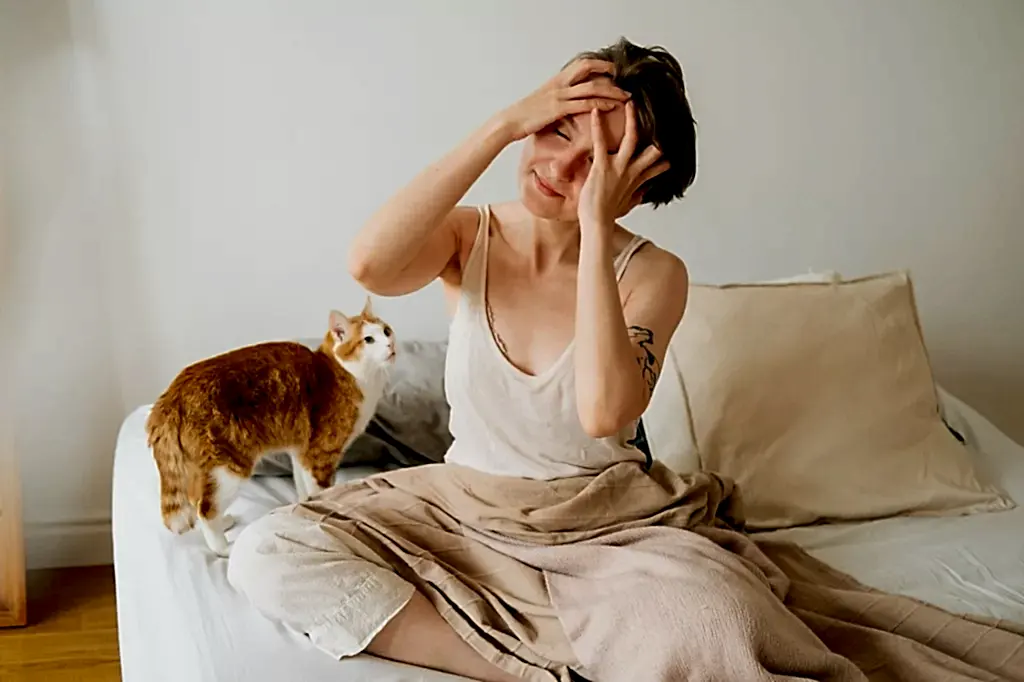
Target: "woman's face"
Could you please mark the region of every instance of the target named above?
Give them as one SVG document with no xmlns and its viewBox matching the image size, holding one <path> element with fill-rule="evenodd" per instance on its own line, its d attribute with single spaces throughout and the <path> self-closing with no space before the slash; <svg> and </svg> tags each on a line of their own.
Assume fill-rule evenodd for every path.
<svg viewBox="0 0 1024 682">
<path fill-rule="evenodd" d="M 591 166 L 593 147 L 591 132 L 590 112 L 559 120 L 527 139 L 520 162 L 519 171 L 520 197 L 525 207 L 538 218 L 571 222 L 577 221 L 578 198 Z M 601 114 L 607 148 L 610 154 L 617 151 L 625 130 L 625 110 L 621 105 Z"/>
</svg>

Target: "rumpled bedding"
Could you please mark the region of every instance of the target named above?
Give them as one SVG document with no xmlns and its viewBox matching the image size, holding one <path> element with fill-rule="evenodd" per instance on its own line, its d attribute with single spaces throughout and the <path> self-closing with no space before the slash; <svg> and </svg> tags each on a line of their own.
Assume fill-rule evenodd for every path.
<svg viewBox="0 0 1024 682">
<path fill-rule="evenodd" d="M 456 465 L 439 464 L 387 472 L 333 488 L 291 510 L 358 536 L 432 601 L 447 621 L 485 658 L 524 680 L 568 682 L 574 674 L 596 682 L 625 680 L 758 681 L 762 680 L 900 681 L 1024 680 L 1024 628 L 1017 624 L 956 615 L 910 598 L 873 590 L 813 558 L 794 544 L 744 534 L 742 501 L 732 481 L 704 471 L 681 477 L 656 461 L 649 470 L 636 463 L 617 464 L 596 476 L 544 481 L 497 477 Z"/>
</svg>

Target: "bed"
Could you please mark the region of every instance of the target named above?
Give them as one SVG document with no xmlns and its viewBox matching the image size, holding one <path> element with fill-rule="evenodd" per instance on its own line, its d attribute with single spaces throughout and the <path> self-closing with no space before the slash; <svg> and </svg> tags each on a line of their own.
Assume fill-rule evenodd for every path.
<svg viewBox="0 0 1024 682">
<path fill-rule="evenodd" d="M 249 682 L 367 680 L 386 682 L 426 682 L 461 679 L 455 677 L 385 661 L 366 655 L 337 663 L 313 648 L 303 636 L 260 616 L 226 583 L 226 561 L 210 555 L 198 533 L 174 537 L 163 528 L 159 514 L 157 474 L 145 441 L 144 425 L 149 406 L 141 406 L 125 419 L 117 440 L 114 470 L 113 524 L 119 631 L 123 678 L 127 682 Z M 795 541 L 819 558 L 873 586 L 919 598 L 951 610 L 1024 622 L 1024 507 L 1008 511 L 951 518 L 898 518 L 862 523 L 824 525 L 775 531 L 771 535 Z M 1015 499 L 1024 499 L 1024 450 L 957 397 L 942 392 L 944 410 L 982 466 Z M 239 519 L 239 528 L 272 508 L 293 501 L 295 492 L 288 476 L 261 476 L 251 479 L 231 512 Z M 378 470 L 369 466 L 340 469 L 337 481 L 363 476 Z"/>
<path fill-rule="evenodd" d="M 440 682 L 459 678 L 377 659 L 367 655 L 338 663 L 313 648 L 305 637 L 259 615 L 226 582 L 226 560 L 211 555 L 198 532 L 175 537 L 163 527 L 159 512 L 158 479 L 144 432 L 149 405 L 134 410 L 124 421 L 117 440 L 113 480 L 113 531 L 119 640 L 123 681 L 130 682 L 249 682 L 369 680 L 384 682 Z M 273 508 L 296 500 L 290 476 L 256 476 L 246 485 L 231 510 L 238 524 L 227 534 L 230 542 L 243 526 Z M 338 482 L 375 472 L 368 466 L 339 469 Z"/>
<path fill-rule="evenodd" d="M 841 281 L 834 272 L 765 284 L 715 289 L 691 286 L 687 320 L 671 343 L 654 398 L 644 417 L 647 441 L 655 457 L 680 473 L 703 467 L 723 424 L 732 420 L 732 443 L 765 429 L 776 435 L 751 441 L 750 455 L 764 460 L 780 441 L 786 444 L 772 461 L 719 461 L 742 476 L 759 467 L 762 477 L 746 488 L 747 496 L 778 494 L 774 468 L 788 467 L 795 486 L 783 492 L 824 508 L 843 495 L 862 507 L 872 501 L 873 488 L 889 485 L 891 461 L 903 466 L 901 484 L 885 492 L 926 513 L 954 477 L 958 495 L 985 496 L 989 506 L 958 509 L 958 498 L 949 497 L 938 515 L 885 514 L 759 529 L 764 536 L 793 541 L 819 559 L 873 587 L 929 602 L 950 611 L 1024 623 L 1024 494 L 1024 450 L 971 407 L 933 382 L 907 276 Z M 125 682 L 248 682 L 368 680 L 383 682 L 422 682 L 461 679 L 364 655 L 338 662 L 315 649 L 303 635 L 261 616 L 226 581 L 226 560 L 210 554 L 199 532 L 175 537 L 161 525 L 157 472 L 143 432 L 149 406 L 144 404 L 125 418 L 116 443 L 113 488 L 113 535 L 122 672 Z M 450 440 L 443 389 L 444 344 L 403 342 L 390 386 L 367 435 L 357 442 L 335 480 L 350 480 L 392 467 L 440 460 Z M 296 498 L 288 471 L 269 466 L 245 484 L 230 512 L 238 521 L 228 540 L 261 515 Z M 940 448 L 912 436 L 911 450 L 886 449 L 873 431 L 888 424 L 888 436 L 905 440 L 912 428 L 941 438 Z M 791 451 L 810 430 L 812 437 L 804 453 L 816 456 L 822 441 L 837 434 L 825 459 L 793 458 Z M 875 410 L 859 432 L 857 403 Z M 943 468 L 938 451 L 951 452 L 956 462 Z M 973 485 L 974 475 L 986 480 L 986 493 Z M 833 400 L 823 420 L 820 403 Z M 807 497 L 826 487 L 826 499 Z M 750 417 L 772 415 L 758 426 Z"/>
</svg>

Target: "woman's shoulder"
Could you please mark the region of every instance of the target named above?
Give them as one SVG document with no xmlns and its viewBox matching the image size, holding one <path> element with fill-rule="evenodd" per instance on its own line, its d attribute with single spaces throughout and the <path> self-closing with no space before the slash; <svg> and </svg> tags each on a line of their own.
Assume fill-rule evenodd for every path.
<svg viewBox="0 0 1024 682">
<path fill-rule="evenodd" d="M 456 236 L 457 247 L 455 255 L 441 273 L 441 279 L 447 285 L 457 288 L 461 284 L 462 274 L 469 260 L 485 222 L 489 224 L 491 232 L 500 220 L 500 214 L 505 212 L 505 205 L 479 204 L 459 204 L 448 214 L 447 223 Z"/>
<path fill-rule="evenodd" d="M 445 221 L 447 228 L 454 234 L 456 242 L 456 249 L 454 255 L 441 274 L 441 279 L 447 282 L 452 281 L 458 282 L 462 268 L 468 258 L 474 243 L 481 217 L 481 207 L 470 205 L 460 204 L 450 211 Z"/>
<path fill-rule="evenodd" d="M 667 314 L 675 314 L 676 309 L 685 305 L 689 288 L 689 273 L 685 263 L 680 256 L 646 239 L 628 263 L 620 281 L 620 290 L 624 299 L 647 306 L 653 306 L 664 309 Z M 679 295 L 666 295 L 667 292 L 674 292 Z"/>
<path fill-rule="evenodd" d="M 514 220 L 519 203 L 515 202 L 507 202 L 496 204 L 465 204 L 457 206 L 451 213 L 451 218 L 458 237 L 459 246 L 458 253 L 458 264 L 460 268 L 466 264 L 479 237 L 484 221 L 488 224 L 489 230 L 492 235 L 502 225 Z"/>
<path fill-rule="evenodd" d="M 689 274 L 685 262 L 676 254 L 649 241 L 645 241 L 642 247 L 637 250 L 627 267 L 620 281 L 620 291 L 624 304 L 635 310 L 645 310 L 652 319 L 664 320 L 670 329 L 675 329 L 689 298 Z"/>
<path fill-rule="evenodd" d="M 631 262 L 624 275 L 635 281 L 660 280 L 667 279 L 675 283 L 682 281 L 688 281 L 688 271 L 685 263 L 682 258 L 673 252 L 660 246 L 652 240 L 633 233 L 623 229 L 624 235 L 624 241 L 627 245 L 631 243 L 642 239 L 642 243 L 631 258 Z"/>
</svg>

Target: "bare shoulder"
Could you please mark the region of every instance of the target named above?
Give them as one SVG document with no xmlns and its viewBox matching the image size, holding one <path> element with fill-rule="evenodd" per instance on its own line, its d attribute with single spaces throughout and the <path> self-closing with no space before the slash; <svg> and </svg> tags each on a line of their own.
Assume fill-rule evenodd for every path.
<svg viewBox="0 0 1024 682">
<path fill-rule="evenodd" d="M 452 228 L 456 233 L 459 238 L 460 246 L 460 253 L 462 247 L 468 244 L 471 250 L 479 226 L 480 218 L 480 208 L 473 205 L 460 205 L 455 207 L 449 215 Z"/>
<path fill-rule="evenodd" d="M 644 298 L 664 298 L 669 300 L 664 302 L 671 308 L 677 306 L 681 308 L 685 303 L 689 285 L 689 277 L 688 270 L 683 260 L 677 255 L 648 241 L 635 255 L 623 276 L 622 284 L 625 293 Z"/>
<path fill-rule="evenodd" d="M 472 250 L 478 229 L 480 216 L 479 210 L 476 206 L 468 205 L 458 205 L 450 212 L 446 221 L 456 240 L 456 254 L 441 273 L 441 278 L 446 284 L 457 287 L 460 283 L 462 270 Z"/>
<path fill-rule="evenodd" d="M 457 256 L 444 271 L 443 278 L 450 285 L 458 286 L 461 281 L 461 274 L 473 250 L 480 229 L 481 213 L 482 207 L 474 205 L 459 205 L 449 215 L 449 223 L 456 236 L 458 243 Z M 515 202 L 490 205 L 491 219 L 491 231 L 500 230 L 501 225 L 514 222 L 518 214 L 516 212 L 519 205 Z"/>
<path fill-rule="evenodd" d="M 637 251 L 623 276 L 620 286 L 624 314 L 628 326 L 644 329 L 655 338 L 658 357 L 663 351 L 662 344 L 671 338 L 682 319 L 687 304 L 689 285 L 689 276 L 685 263 L 677 255 L 648 242 Z"/>
<path fill-rule="evenodd" d="M 649 242 L 638 251 L 636 255 L 650 272 L 643 274 L 661 277 L 671 276 L 677 281 L 684 279 L 688 280 L 688 271 L 683 260 L 677 254 Z"/>
</svg>

